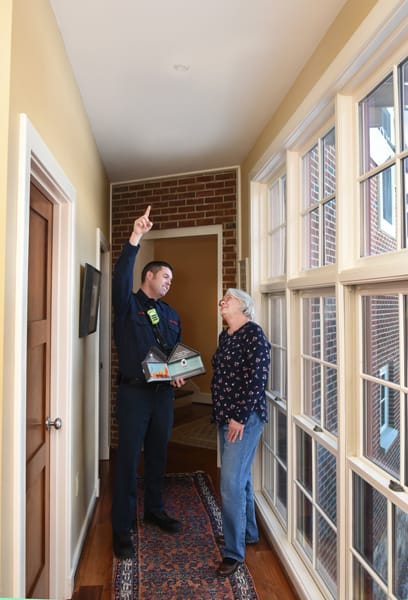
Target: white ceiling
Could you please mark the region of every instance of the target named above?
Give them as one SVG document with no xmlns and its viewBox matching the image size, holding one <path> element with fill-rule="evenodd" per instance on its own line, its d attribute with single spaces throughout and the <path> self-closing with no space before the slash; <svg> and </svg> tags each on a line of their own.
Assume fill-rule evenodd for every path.
<svg viewBox="0 0 408 600">
<path fill-rule="evenodd" d="M 111 182 L 159 176 L 236 165 L 241 163 L 343 5 L 343 0 L 51 0 L 101 157 Z M 176 70 L 175 65 L 186 66 L 188 70 Z"/>
</svg>

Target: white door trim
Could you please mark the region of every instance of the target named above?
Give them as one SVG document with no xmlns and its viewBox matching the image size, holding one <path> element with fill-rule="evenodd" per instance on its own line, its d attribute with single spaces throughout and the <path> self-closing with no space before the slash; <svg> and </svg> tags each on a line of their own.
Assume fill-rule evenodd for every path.
<svg viewBox="0 0 408 600">
<path fill-rule="evenodd" d="M 71 543 L 70 537 L 71 523 L 71 446 L 72 402 L 72 363 L 73 319 L 72 300 L 74 296 L 73 262 L 74 248 L 74 220 L 76 191 L 48 148 L 25 114 L 20 114 L 19 177 L 17 207 L 17 232 L 15 283 L 16 287 L 14 376 L 13 385 L 14 412 L 13 419 L 13 464 L 17 467 L 13 488 L 13 499 L 15 507 L 13 530 L 15 534 L 13 547 L 14 563 L 13 586 L 18 597 L 25 597 L 25 436 L 26 410 L 26 342 L 27 320 L 28 243 L 29 229 L 30 181 L 34 182 L 54 205 L 54 222 L 52 272 L 51 384 L 50 389 L 50 415 L 52 419 L 60 417 L 63 423 L 61 431 L 51 430 L 50 436 L 50 598 L 66 598 L 72 595 L 72 576 L 70 567 Z"/>
<path fill-rule="evenodd" d="M 96 353 L 95 376 L 95 477 L 96 487 L 99 497 L 99 460 L 108 460 L 110 453 L 110 383 L 111 375 L 110 364 L 111 342 L 111 279 L 110 256 L 110 247 L 101 229 L 97 227 L 96 246 L 96 268 L 100 270 L 102 274 L 98 328 L 98 345 Z"/>
</svg>

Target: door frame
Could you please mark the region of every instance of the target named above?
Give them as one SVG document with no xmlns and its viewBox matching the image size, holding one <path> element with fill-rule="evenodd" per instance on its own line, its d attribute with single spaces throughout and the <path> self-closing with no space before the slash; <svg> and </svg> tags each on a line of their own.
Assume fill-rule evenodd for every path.
<svg viewBox="0 0 408 600">
<path fill-rule="evenodd" d="M 154 241 L 155 239 L 204 236 L 213 235 L 217 236 L 217 283 L 218 297 L 221 298 L 223 281 L 222 275 L 223 261 L 223 236 L 222 225 L 210 225 L 204 226 L 159 230 L 152 230 L 144 235 L 143 240 L 145 246 L 147 241 Z M 140 282 L 140 278 L 137 269 L 141 270 L 140 265 L 144 264 L 144 261 L 140 259 L 142 248 L 139 252 L 139 261 L 137 261 L 135 272 L 135 280 Z M 217 330 L 221 332 L 222 324 L 222 318 L 217 310 Z"/>
<path fill-rule="evenodd" d="M 70 571 L 71 542 L 70 538 L 71 520 L 71 445 L 70 426 L 72 422 L 72 377 L 73 312 L 70 300 L 74 297 L 74 284 L 73 267 L 74 243 L 75 189 L 26 115 L 20 114 L 19 169 L 17 207 L 17 232 L 15 280 L 16 286 L 14 368 L 12 396 L 14 400 L 12 424 L 12 462 L 15 466 L 12 489 L 14 508 L 12 528 L 14 536 L 12 547 L 13 559 L 13 585 L 15 597 L 25 597 L 25 462 L 26 384 L 28 245 L 29 227 L 30 181 L 34 182 L 54 205 L 54 232 L 52 246 L 52 313 L 51 348 L 50 415 L 54 418 L 59 415 L 63 423 L 62 430 L 50 432 L 50 597 L 65 598 L 71 596 L 73 575 Z"/>
<path fill-rule="evenodd" d="M 111 345 L 111 264 L 110 246 L 101 229 L 97 227 L 96 238 L 96 268 L 101 271 L 102 277 L 98 327 L 97 333 L 98 337 L 97 348 L 95 355 L 95 404 L 95 487 L 98 497 L 100 484 L 99 475 L 99 460 L 109 460 L 110 454 L 110 415 Z M 103 370 L 99 367 L 103 363 Z"/>
</svg>

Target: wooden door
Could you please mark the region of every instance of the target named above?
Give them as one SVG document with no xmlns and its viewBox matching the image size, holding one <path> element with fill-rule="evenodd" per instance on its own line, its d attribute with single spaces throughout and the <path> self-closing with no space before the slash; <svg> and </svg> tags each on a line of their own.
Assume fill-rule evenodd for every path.
<svg viewBox="0 0 408 600">
<path fill-rule="evenodd" d="M 49 434 L 45 424 L 50 412 L 50 359 L 51 303 L 52 223 L 53 206 L 35 186 L 31 184 L 30 201 L 29 248 L 28 269 L 27 343 L 26 438 L 26 597 L 47 598 L 49 594 Z"/>
<path fill-rule="evenodd" d="M 217 236 L 213 235 L 198 236 L 156 239 L 154 247 L 154 258 L 158 260 L 166 260 L 171 264 L 174 270 L 174 283 L 164 300 L 177 310 L 181 318 L 183 342 L 189 346 L 200 351 L 207 373 L 194 378 L 194 382 L 203 394 L 210 394 L 210 385 L 212 373 L 211 358 L 216 348 L 218 332 L 217 275 Z"/>
</svg>

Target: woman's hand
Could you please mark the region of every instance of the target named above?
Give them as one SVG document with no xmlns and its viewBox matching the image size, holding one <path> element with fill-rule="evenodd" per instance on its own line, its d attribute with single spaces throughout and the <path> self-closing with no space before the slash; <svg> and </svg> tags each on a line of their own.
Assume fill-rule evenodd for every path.
<svg viewBox="0 0 408 600">
<path fill-rule="evenodd" d="M 239 423 L 233 419 L 230 419 L 229 424 L 227 436 L 227 441 L 234 443 L 237 439 L 238 439 L 242 440 L 244 428 L 244 424 Z"/>
</svg>

